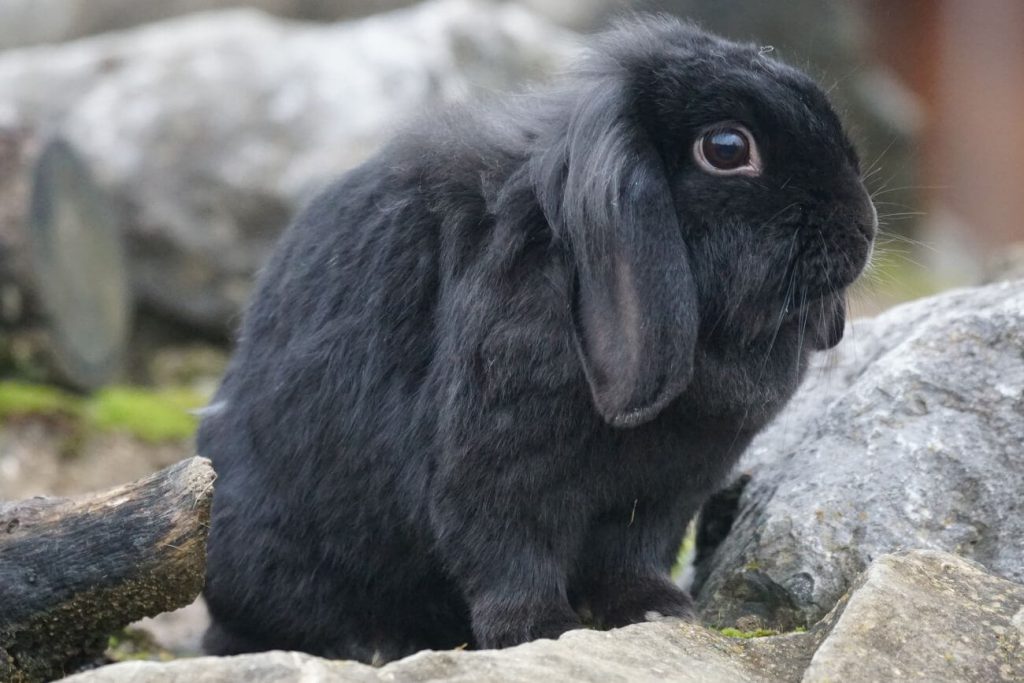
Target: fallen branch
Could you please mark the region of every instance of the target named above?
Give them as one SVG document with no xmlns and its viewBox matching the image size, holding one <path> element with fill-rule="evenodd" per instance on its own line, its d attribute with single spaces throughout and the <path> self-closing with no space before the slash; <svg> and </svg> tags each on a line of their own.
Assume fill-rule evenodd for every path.
<svg viewBox="0 0 1024 683">
<path fill-rule="evenodd" d="M 59 677 L 102 655 L 109 634 L 144 616 L 151 616 L 189 604 L 202 588 L 205 572 L 205 550 L 215 474 L 208 460 L 196 456 L 146 478 L 105 492 L 71 499 L 40 498 L 0 505 L 0 681 L 33 682 Z"/>
</svg>

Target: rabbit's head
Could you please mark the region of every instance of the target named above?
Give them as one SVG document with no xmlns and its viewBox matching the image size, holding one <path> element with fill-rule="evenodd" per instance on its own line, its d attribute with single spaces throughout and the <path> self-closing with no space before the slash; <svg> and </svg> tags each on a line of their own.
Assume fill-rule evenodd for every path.
<svg viewBox="0 0 1024 683">
<path fill-rule="evenodd" d="M 579 352 L 598 412 L 613 426 L 631 426 L 647 421 L 684 390 L 691 377 L 697 344 L 762 347 L 785 325 L 802 325 L 801 339 L 811 348 L 827 349 L 840 341 L 845 321 L 844 290 L 860 274 L 869 257 L 877 224 L 876 213 L 861 181 L 858 158 L 824 92 L 806 76 L 754 46 L 731 43 L 669 18 L 631 20 L 603 37 L 575 77 L 561 129 L 549 139 L 542 138 L 531 169 L 538 199 L 549 222 L 568 248 L 577 274 L 573 311 Z"/>
</svg>

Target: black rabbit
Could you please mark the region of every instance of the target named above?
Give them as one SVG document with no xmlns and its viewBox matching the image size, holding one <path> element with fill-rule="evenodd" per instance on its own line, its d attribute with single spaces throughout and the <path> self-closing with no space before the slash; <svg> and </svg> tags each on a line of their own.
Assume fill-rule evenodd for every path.
<svg viewBox="0 0 1024 683">
<path fill-rule="evenodd" d="M 639 17 L 597 38 L 594 52 L 559 87 L 499 103 L 443 112 L 413 129 L 321 194 L 290 227 L 262 276 L 223 384 L 200 429 L 199 446 L 218 471 L 205 594 L 214 620 L 205 647 L 215 654 L 279 648 L 364 660 L 393 658 L 424 648 L 503 647 L 581 627 L 581 613 L 603 628 L 691 612 L 691 600 L 667 576 L 688 521 L 728 472 L 755 433 L 775 415 L 798 385 L 812 350 L 832 347 L 844 334 L 844 291 L 866 265 L 876 227 L 875 212 L 861 182 L 857 157 L 824 93 L 807 77 L 749 45 L 738 45 L 665 17 Z"/>
</svg>

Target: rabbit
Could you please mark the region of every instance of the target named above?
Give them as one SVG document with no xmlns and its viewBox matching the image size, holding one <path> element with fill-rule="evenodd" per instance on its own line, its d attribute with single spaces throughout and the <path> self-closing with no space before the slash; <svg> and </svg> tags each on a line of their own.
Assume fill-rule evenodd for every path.
<svg viewBox="0 0 1024 683">
<path fill-rule="evenodd" d="M 259 279 L 226 374 L 198 433 L 198 448 L 217 468 L 205 595 L 212 617 L 204 648 L 214 655 L 289 648 L 323 656 L 381 662 L 427 648 L 501 648 L 583 627 L 611 628 L 659 617 L 693 617 L 692 599 L 668 577 L 688 522 L 728 473 L 751 439 L 793 395 L 813 353 L 839 343 L 846 323 L 845 291 L 868 263 L 878 219 L 861 179 L 858 157 L 825 95 L 809 77 L 751 45 L 736 44 L 669 17 L 640 14 L 593 38 L 591 50 L 563 79 L 534 91 L 441 109 L 397 132 L 383 150 L 324 189 L 292 222 Z"/>
</svg>

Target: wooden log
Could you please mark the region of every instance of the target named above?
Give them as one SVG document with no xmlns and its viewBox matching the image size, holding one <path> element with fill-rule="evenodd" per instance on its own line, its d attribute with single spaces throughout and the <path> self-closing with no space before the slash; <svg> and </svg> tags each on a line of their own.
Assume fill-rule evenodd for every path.
<svg viewBox="0 0 1024 683">
<path fill-rule="evenodd" d="M 62 138 L 46 138 L 32 128 L 0 128 L 0 332 L 5 338 L 8 355 L 28 356 L 48 371 L 49 378 L 82 389 L 91 389 L 110 381 L 122 362 L 130 329 L 131 308 L 121 229 L 114 203 L 97 186 L 88 167 Z"/>
<path fill-rule="evenodd" d="M 109 635 L 136 620 L 190 604 L 202 589 L 205 573 L 205 550 L 215 475 L 208 459 L 195 456 L 139 481 L 101 493 L 69 499 L 40 498 L 0 505 L 0 682 L 31 683 L 59 677 L 101 656 Z"/>
</svg>

